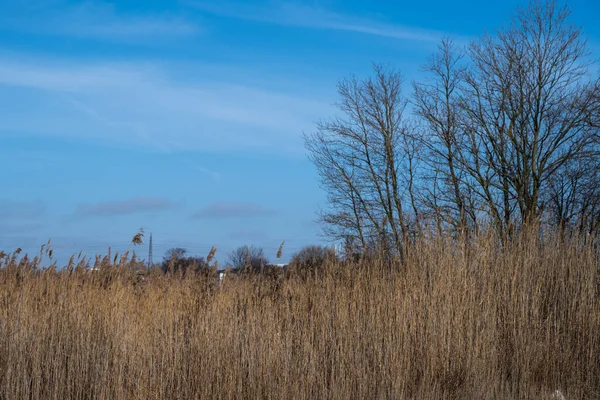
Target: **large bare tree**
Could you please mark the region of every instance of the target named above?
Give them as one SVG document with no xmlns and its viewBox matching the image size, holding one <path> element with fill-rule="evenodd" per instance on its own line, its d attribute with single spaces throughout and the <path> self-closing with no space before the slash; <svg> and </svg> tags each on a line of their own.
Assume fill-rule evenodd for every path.
<svg viewBox="0 0 600 400">
<path fill-rule="evenodd" d="M 321 215 L 327 233 L 335 239 L 352 239 L 364 247 L 371 243 L 376 243 L 401 256 L 405 241 L 415 230 L 417 218 L 414 212 L 417 208 L 414 187 L 417 161 L 414 156 L 416 141 L 411 138 L 405 115 L 407 101 L 402 92 L 402 76 L 396 71 L 375 64 L 373 77 L 363 80 L 353 77 L 341 81 L 337 87 L 340 98 L 338 106 L 344 115 L 318 124 L 317 132 L 305 136 L 306 146 L 321 178 L 321 182 L 328 195 L 330 209 Z"/>
<path fill-rule="evenodd" d="M 342 116 L 319 124 L 316 133 L 305 136 L 306 144 L 327 193 L 330 207 L 322 216 L 328 234 L 335 239 L 349 239 L 363 246 L 375 242 L 401 255 L 413 234 L 420 234 L 425 225 L 434 221 L 438 233 L 477 230 L 481 223 L 491 223 L 504 238 L 525 223 L 542 218 L 556 225 L 590 231 L 599 230 L 600 222 L 600 82 L 581 30 L 569 22 L 569 10 L 552 1 L 532 0 L 527 7 L 518 9 L 510 23 L 494 35 L 485 35 L 462 49 L 446 38 L 424 68 L 425 78 L 413 84 L 412 115 L 407 110 L 408 101 L 402 93 L 402 78 L 398 72 L 375 65 L 374 77 L 360 81 L 355 78 L 343 80 L 338 87 Z"/>
<path fill-rule="evenodd" d="M 483 210 L 502 234 L 509 233 L 514 226 L 538 217 L 548 205 L 553 212 L 564 212 L 586 193 L 586 204 L 592 200 L 583 182 L 595 181 L 598 155 L 598 79 L 590 79 L 592 63 L 580 30 L 568 22 L 569 10 L 559 7 L 552 1 L 533 1 L 525 8 L 519 9 L 510 25 L 493 36 L 487 35 L 472 43 L 466 50 L 466 56 L 448 40 L 443 40 L 437 53 L 426 67 L 427 81 L 415 83 L 415 113 L 426 127 L 424 139 L 428 149 L 428 164 L 439 188 L 443 195 L 429 197 L 437 206 L 444 205 L 454 225 L 476 225 Z M 559 199 L 565 193 L 568 180 L 573 194 Z M 570 206 L 557 206 L 566 200 Z"/>
<path fill-rule="evenodd" d="M 540 215 L 542 192 L 547 189 L 549 180 L 573 159 L 592 161 L 598 156 L 596 142 L 597 128 L 590 124 L 595 105 L 593 93 L 597 82 L 589 79 L 591 63 L 580 29 L 568 22 L 569 10 L 560 8 L 552 1 L 532 1 L 527 8 L 519 9 L 509 28 L 498 31 L 496 37 L 486 36 L 470 45 L 468 52 L 470 65 L 465 75 L 465 83 L 461 91 L 464 130 L 468 138 L 460 158 L 463 167 L 476 184 L 475 191 L 487 205 L 487 210 L 503 234 L 514 222 L 521 223 Z"/>
<path fill-rule="evenodd" d="M 430 210 L 429 214 L 434 216 L 439 231 L 444 224 L 456 228 L 464 229 L 468 226 L 476 226 L 477 219 L 475 201 L 470 188 L 470 179 L 460 162 L 462 150 L 465 146 L 463 128 L 464 113 L 459 102 L 465 69 L 462 63 L 465 54 L 458 49 L 450 39 L 444 39 L 439 45 L 438 50 L 423 68 L 427 78 L 422 81 L 413 83 L 414 92 L 413 97 L 414 112 L 423 130 L 420 138 L 423 144 L 423 151 L 421 155 L 424 161 L 425 172 L 424 176 L 429 185 L 424 186 L 426 203 L 423 205 Z"/>
</svg>

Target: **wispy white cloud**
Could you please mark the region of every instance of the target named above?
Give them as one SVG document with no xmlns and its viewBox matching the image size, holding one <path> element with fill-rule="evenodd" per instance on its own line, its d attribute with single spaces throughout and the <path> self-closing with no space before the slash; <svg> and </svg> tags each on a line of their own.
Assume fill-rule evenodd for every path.
<svg viewBox="0 0 600 400">
<path fill-rule="evenodd" d="M 265 217 L 275 215 L 274 211 L 266 208 L 261 205 L 249 202 L 216 201 L 195 212 L 192 216 L 194 218 L 214 218 L 219 219 L 234 218 Z"/>
<path fill-rule="evenodd" d="M 215 180 L 220 180 L 221 178 L 221 174 L 206 167 L 188 158 L 183 158 L 182 161 L 189 166 L 194 169 L 202 173 L 208 174 L 210 176 Z"/>
<path fill-rule="evenodd" d="M 21 57 L 12 55 L 0 56 L 0 84 L 12 86 L 20 86 L 55 91 L 75 93 L 88 93 L 92 91 L 104 91 L 142 84 L 144 79 L 155 80 L 155 68 L 149 64 L 120 62 L 120 63 L 101 62 L 97 63 L 84 63 L 71 59 L 66 60 L 31 57 Z"/>
<path fill-rule="evenodd" d="M 30 219 L 36 219 L 41 217 L 45 213 L 46 209 L 45 204 L 40 201 L 27 201 L 4 199 L 0 199 L 0 220 Z"/>
<path fill-rule="evenodd" d="M 71 98 L 69 101 L 77 108 L 92 118 L 110 129 L 129 128 L 132 133 L 136 134 L 141 141 L 153 147 L 163 153 L 169 154 L 173 154 L 173 150 L 167 143 L 159 141 L 149 135 L 147 129 L 142 125 L 138 124 L 112 120 L 101 115 L 94 109 L 85 104 L 80 101 Z M 187 157 L 184 157 L 179 160 L 191 168 L 208 175 L 215 180 L 220 180 L 222 175 L 194 161 Z"/>
<path fill-rule="evenodd" d="M 149 39 L 190 36 L 197 34 L 202 31 L 201 27 L 196 23 L 177 15 L 163 14 L 135 14 L 119 12 L 114 4 L 101 1 L 85 1 L 77 3 L 66 3 L 59 1 L 43 1 L 19 2 L 10 0 L 5 4 L 0 6 L 0 22 L 3 28 L 21 32 L 57 36 L 65 36 L 130 42 L 142 39 Z"/>
<path fill-rule="evenodd" d="M 307 5 L 297 2 L 273 1 L 260 5 L 226 1 L 212 2 L 189 0 L 186 4 L 203 12 L 222 16 L 288 26 L 318 29 L 325 29 L 352 32 L 418 42 L 438 42 L 444 36 L 442 32 L 410 26 L 393 24 L 384 21 L 351 16 L 314 6 Z"/>
<path fill-rule="evenodd" d="M 227 77 L 203 76 L 192 66 L 174 75 L 167 64 L 144 62 L 83 62 L 68 60 L 6 56 L 0 55 L 0 132 L 15 132 L 96 140 L 171 152 L 183 150 L 224 151 L 275 151 L 279 153 L 303 153 L 301 132 L 313 129 L 315 120 L 332 114 L 334 107 L 327 102 L 255 87 L 229 83 Z M 216 179 L 218 174 L 197 162 L 190 160 L 189 165 L 202 169 Z"/>
<path fill-rule="evenodd" d="M 125 215 L 137 213 L 156 211 L 163 211 L 171 209 L 175 206 L 169 199 L 162 197 L 146 197 L 140 196 L 129 199 L 99 202 L 94 204 L 82 204 L 78 206 L 75 214 L 80 217 L 87 216 L 108 216 Z"/>
</svg>

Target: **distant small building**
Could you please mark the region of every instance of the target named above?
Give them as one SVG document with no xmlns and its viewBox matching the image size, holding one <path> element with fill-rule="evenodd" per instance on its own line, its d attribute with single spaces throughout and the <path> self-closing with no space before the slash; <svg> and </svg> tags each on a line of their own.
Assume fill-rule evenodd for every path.
<svg viewBox="0 0 600 400">
<path fill-rule="evenodd" d="M 223 269 L 224 270 L 219 270 L 217 271 L 218 277 L 219 280 L 223 280 L 226 276 L 227 275 L 227 271 Z"/>
</svg>

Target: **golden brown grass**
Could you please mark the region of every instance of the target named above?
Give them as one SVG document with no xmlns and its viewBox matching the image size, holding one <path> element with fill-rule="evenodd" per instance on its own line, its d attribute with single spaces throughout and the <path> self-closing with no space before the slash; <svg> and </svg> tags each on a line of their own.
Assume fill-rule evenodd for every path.
<svg viewBox="0 0 600 400">
<path fill-rule="evenodd" d="M 105 260 L 98 272 L 77 269 L 36 272 L 5 255 L 0 277 L 0 399 L 210 399 L 388 399 L 550 399 L 556 389 L 568 399 L 600 399 L 600 311 L 597 284 L 598 255 L 593 247 L 547 235 L 543 242 L 528 234 L 503 248 L 491 237 L 478 237 L 469 245 L 444 238 L 420 243 L 407 255 L 405 267 L 390 273 L 376 260 L 349 265 L 326 265 L 326 271 L 316 279 L 271 279 L 249 276 L 219 282 L 207 276 L 166 276 L 155 270 L 141 277 L 126 267 L 111 265 Z"/>
</svg>

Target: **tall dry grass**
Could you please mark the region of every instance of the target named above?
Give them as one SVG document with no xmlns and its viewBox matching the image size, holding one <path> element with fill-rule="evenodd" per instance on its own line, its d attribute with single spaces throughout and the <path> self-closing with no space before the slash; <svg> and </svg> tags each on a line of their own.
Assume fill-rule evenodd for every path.
<svg viewBox="0 0 600 400">
<path fill-rule="evenodd" d="M 391 271 L 378 259 L 350 265 L 329 264 L 317 279 L 243 277 L 219 282 L 207 276 L 166 276 L 154 270 L 142 278 L 126 268 L 105 264 L 95 273 L 80 268 L 37 272 L 6 257 L 0 273 L 0 398 L 5 399 L 263 399 L 528 399 L 550 399 L 557 389 L 568 399 L 600 399 L 600 311 L 597 287 L 598 254 L 591 245 L 546 234 L 544 239 L 527 234 L 502 247 L 493 236 L 481 236 L 468 243 L 442 238 L 420 243 L 406 256 L 406 264 Z"/>
</svg>

